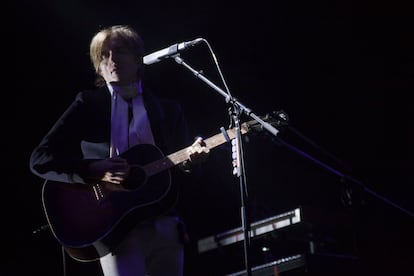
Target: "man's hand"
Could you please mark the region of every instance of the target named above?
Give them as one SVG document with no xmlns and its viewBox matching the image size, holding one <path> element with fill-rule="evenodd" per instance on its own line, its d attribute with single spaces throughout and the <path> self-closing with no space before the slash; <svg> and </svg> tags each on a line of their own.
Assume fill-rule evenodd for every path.
<svg viewBox="0 0 414 276">
<path fill-rule="evenodd" d="M 119 157 L 114 157 L 92 162 L 89 166 L 88 171 L 88 179 L 94 180 L 98 180 L 114 184 L 121 184 L 129 174 L 130 167 L 126 159 Z"/>
<path fill-rule="evenodd" d="M 191 165 L 200 163 L 205 161 L 209 155 L 209 149 L 201 137 L 198 137 L 195 141 L 187 150 L 189 161 Z"/>
</svg>

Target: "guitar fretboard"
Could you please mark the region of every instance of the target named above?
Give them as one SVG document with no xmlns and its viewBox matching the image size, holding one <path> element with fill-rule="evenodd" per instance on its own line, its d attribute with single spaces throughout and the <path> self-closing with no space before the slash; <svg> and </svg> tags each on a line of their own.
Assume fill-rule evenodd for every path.
<svg viewBox="0 0 414 276">
<path fill-rule="evenodd" d="M 148 164 L 143 167 L 148 177 L 156 174 L 170 168 L 183 162 L 189 159 L 189 156 L 187 152 L 190 147 L 187 147 L 174 153 L 170 154 L 163 158 L 152 162 Z M 204 140 L 205 144 L 208 149 L 212 149 L 228 141 L 223 133 L 219 133 L 215 135 Z M 227 135 L 230 140 L 235 138 L 236 132 L 236 128 L 231 128 L 233 129 L 226 130 Z M 241 126 L 241 133 L 244 134 L 248 132 L 248 126 L 245 122 Z"/>
</svg>

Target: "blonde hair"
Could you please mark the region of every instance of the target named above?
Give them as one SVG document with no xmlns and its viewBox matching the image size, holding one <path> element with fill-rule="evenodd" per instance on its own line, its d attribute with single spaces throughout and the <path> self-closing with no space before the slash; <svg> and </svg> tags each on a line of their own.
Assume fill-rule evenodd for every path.
<svg viewBox="0 0 414 276">
<path fill-rule="evenodd" d="M 90 59 L 95 70 L 96 76 L 95 84 L 98 86 L 103 86 L 105 82 L 99 71 L 99 66 L 103 59 L 103 51 L 105 47 L 108 40 L 114 38 L 121 40 L 137 58 L 142 62 L 142 58 L 144 54 L 144 45 L 143 41 L 137 32 L 128 25 L 116 25 L 108 27 L 102 29 L 95 34 L 91 40 L 89 50 L 90 55 Z M 138 75 L 142 75 L 142 67 L 137 73 Z"/>
</svg>

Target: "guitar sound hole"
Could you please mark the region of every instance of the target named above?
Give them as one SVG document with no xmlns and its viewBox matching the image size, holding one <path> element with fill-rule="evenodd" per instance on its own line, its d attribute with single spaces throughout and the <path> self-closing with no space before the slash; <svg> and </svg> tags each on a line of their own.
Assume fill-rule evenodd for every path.
<svg viewBox="0 0 414 276">
<path fill-rule="evenodd" d="M 145 181 L 146 179 L 146 175 L 143 169 L 139 167 L 135 167 L 131 168 L 129 175 L 124 181 L 122 184 L 122 185 L 124 188 L 132 190 L 132 189 L 136 189 L 142 185 Z"/>
</svg>

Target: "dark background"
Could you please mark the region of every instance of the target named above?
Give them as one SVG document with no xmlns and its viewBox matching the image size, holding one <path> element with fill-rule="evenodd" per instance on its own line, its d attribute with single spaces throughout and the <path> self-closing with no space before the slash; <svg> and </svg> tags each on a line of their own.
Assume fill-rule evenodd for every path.
<svg viewBox="0 0 414 276">
<path fill-rule="evenodd" d="M 244 3 L 237 1 L 107 1 L 21 1 L 6 11 L 15 15 L 3 27 L 3 42 L 7 49 L 2 58 L 8 61 L 5 70 L 12 73 L 4 82 L 3 150 L 6 166 L 3 199 L 2 239 L 6 245 L 4 275 L 62 275 L 62 251 L 48 230 L 32 235 L 35 229 L 46 224 L 41 198 L 42 180 L 29 173 L 28 162 L 30 153 L 79 90 L 93 86 L 94 73 L 88 57 L 89 39 L 102 27 L 117 24 L 128 24 L 136 28 L 145 40 L 148 53 L 176 43 L 200 37 L 209 41 L 233 96 L 259 116 L 280 110 L 288 113 L 290 130 L 275 138 L 266 132 L 249 134 L 244 142 L 246 172 L 251 219 L 255 221 L 301 206 L 309 206 L 350 215 L 357 254 L 362 266 L 352 275 L 407 275 L 412 272 L 413 246 L 413 193 L 414 145 L 412 92 L 414 87 L 414 22 L 409 1 L 266 1 L 262 0 Z M 203 264 L 194 248 L 198 239 L 240 226 L 240 197 L 239 180 L 232 175 L 231 158 L 228 144 L 212 150 L 211 156 L 205 165 L 202 179 L 196 186 L 185 189 L 187 209 L 185 213 L 192 242 L 188 247 L 187 267 L 190 275 L 201 275 L 197 271 Z M 147 75 L 153 82 L 155 93 L 181 100 L 194 136 L 208 137 L 220 132 L 220 127 L 229 128 L 228 106 L 223 97 L 183 67 L 170 59 L 148 66 Z M 220 87 L 224 88 L 206 44 L 201 44 L 181 54 L 183 59 Z M 82 275 L 81 270 L 98 273 L 94 263 L 77 263 L 69 259 L 66 264 L 70 275 Z M 228 262 L 224 256 L 219 263 L 209 263 L 212 267 Z M 289 142 L 294 147 L 284 146 L 278 139 Z"/>
</svg>

